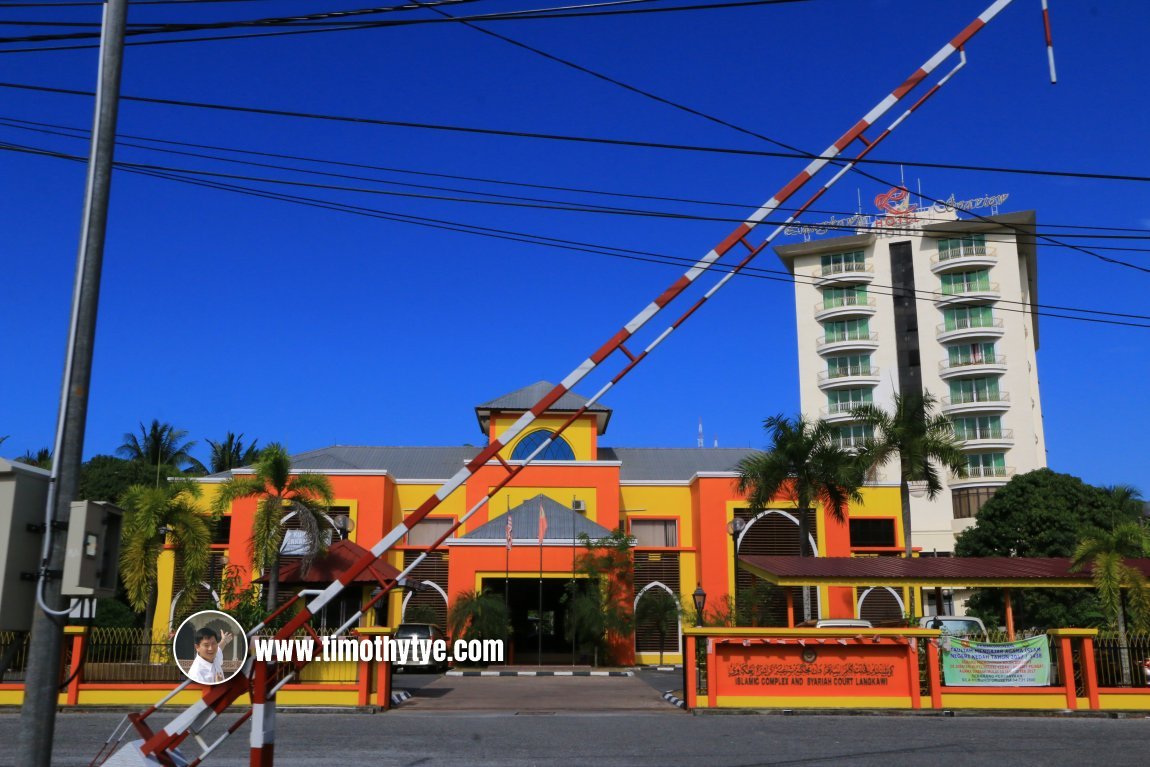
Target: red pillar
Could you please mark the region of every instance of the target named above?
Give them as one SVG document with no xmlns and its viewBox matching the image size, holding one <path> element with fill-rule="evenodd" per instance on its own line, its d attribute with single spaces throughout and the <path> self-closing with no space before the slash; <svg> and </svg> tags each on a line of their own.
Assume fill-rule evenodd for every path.
<svg viewBox="0 0 1150 767">
<path fill-rule="evenodd" d="M 1081 638 L 1082 646 L 1081 658 L 1082 670 L 1082 677 L 1087 698 L 1088 698 L 1090 710 L 1096 710 L 1100 709 L 1098 680 L 1093 637 L 1088 636 Z"/>
<path fill-rule="evenodd" d="M 685 635 L 684 664 L 685 681 L 684 688 L 685 699 L 688 710 L 694 710 L 697 704 L 697 684 L 698 678 L 696 656 L 696 637 L 692 635 Z"/>
<path fill-rule="evenodd" d="M 1060 648 L 1059 659 L 1059 670 L 1061 680 L 1064 686 L 1067 708 L 1071 710 L 1077 710 L 1077 699 L 1074 675 L 1072 648 L 1072 643 L 1070 637 L 1060 636 L 1058 639 Z"/>
<path fill-rule="evenodd" d="M 911 682 L 910 687 L 910 699 L 912 709 L 920 709 L 922 705 L 921 699 L 920 678 L 918 658 L 917 638 L 910 637 L 906 646 L 906 658 L 908 674 L 908 678 Z"/>
<path fill-rule="evenodd" d="M 84 657 L 86 646 L 89 642 L 88 627 L 82 627 L 80 632 L 72 635 L 71 660 L 69 666 L 69 681 L 66 693 L 66 705 L 74 706 L 78 704 L 79 695 L 82 678 L 81 662 Z"/>
<path fill-rule="evenodd" d="M 928 640 L 927 652 L 928 664 L 927 672 L 932 708 L 937 709 L 942 709 L 940 669 L 940 652 L 937 639 L 933 638 Z"/>
</svg>

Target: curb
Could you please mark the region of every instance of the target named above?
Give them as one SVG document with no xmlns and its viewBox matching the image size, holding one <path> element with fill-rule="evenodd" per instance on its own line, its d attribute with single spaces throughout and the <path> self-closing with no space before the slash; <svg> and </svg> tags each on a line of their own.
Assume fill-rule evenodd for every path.
<svg viewBox="0 0 1150 767">
<path fill-rule="evenodd" d="M 392 707 L 398 706 L 413 696 L 409 691 L 403 690 L 393 690 L 390 697 L 391 705 Z"/>
<path fill-rule="evenodd" d="M 448 671 L 446 676 L 457 677 L 508 677 L 525 676 L 548 677 L 562 676 L 573 677 L 634 677 L 634 671 L 554 671 L 550 670 L 536 671 L 456 671 Z"/>
<path fill-rule="evenodd" d="M 673 691 L 667 691 L 662 694 L 662 698 L 673 705 L 678 707 L 681 709 L 686 709 L 687 705 L 685 700 L 679 698 L 673 694 Z"/>
</svg>

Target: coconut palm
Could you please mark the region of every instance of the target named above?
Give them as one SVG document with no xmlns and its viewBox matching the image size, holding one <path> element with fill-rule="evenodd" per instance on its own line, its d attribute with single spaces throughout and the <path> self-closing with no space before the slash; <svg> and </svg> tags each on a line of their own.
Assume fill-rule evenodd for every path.
<svg viewBox="0 0 1150 767">
<path fill-rule="evenodd" d="M 276 609 L 278 594 L 279 558 L 284 536 L 283 521 L 286 514 L 293 512 L 304 535 L 304 549 L 301 560 L 301 573 L 306 573 L 317 556 L 326 551 L 326 540 L 320 532 L 329 521 L 326 512 L 333 502 L 333 492 L 328 478 L 319 474 L 306 473 L 293 475 L 290 456 L 282 445 L 274 442 L 261 451 L 254 466 L 255 476 L 233 476 L 222 484 L 212 503 L 212 511 L 217 517 L 227 511 L 234 500 L 253 497 L 258 499 L 250 542 L 250 553 L 254 566 L 268 576 L 267 605 L 269 611 Z"/>
<path fill-rule="evenodd" d="M 188 469 L 200 472 L 205 470 L 202 464 L 190 455 L 190 450 L 196 445 L 195 441 L 183 441 L 188 433 L 168 423 L 162 423 L 154 418 L 149 427 L 139 424 L 139 434 L 128 432 L 123 435 L 123 443 L 116 450 L 117 454 L 131 461 L 142 463 L 156 469 L 156 485 L 160 483 L 162 467 L 178 472 Z"/>
<path fill-rule="evenodd" d="M 157 562 L 166 539 L 175 547 L 186 584 L 199 584 L 208 570 L 211 541 L 211 517 L 195 504 L 201 493 L 199 486 L 187 480 L 177 480 L 159 486 L 135 485 L 128 488 L 119 501 L 125 512 L 120 563 L 120 572 L 129 604 L 137 611 L 145 613 L 145 626 L 150 632 L 155 611 Z M 188 588 L 181 599 L 188 599 L 193 595 L 194 589 Z"/>
<path fill-rule="evenodd" d="M 939 465 L 961 475 L 966 472 L 966 457 L 954 435 L 952 421 L 935 411 L 939 400 L 927 392 L 923 394 L 895 395 L 891 413 L 874 405 L 863 405 L 851 411 L 855 418 L 872 428 L 873 436 L 865 439 L 859 450 L 859 458 L 868 470 L 882 466 L 897 457 L 899 462 L 900 493 L 905 555 L 909 559 L 913 552 L 910 500 L 910 483 L 923 484 L 928 497 L 933 500 L 943 489 Z"/>
<path fill-rule="evenodd" d="M 1130 619 L 1130 627 L 1137 631 L 1150 631 L 1150 585 L 1142 572 L 1126 563 L 1125 557 L 1143 557 L 1146 546 L 1146 533 L 1140 525 L 1134 522 L 1124 522 L 1107 531 L 1096 529 L 1089 531 L 1076 549 L 1072 558 L 1072 569 L 1079 570 L 1089 566 L 1103 613 L 1108 622 L 1116 629 L 1118 637 L 1122 682 L 1124 686 L 1132 685 L 1132 671 L 1127 635 L 1127 612 Z"/>
<path fill-rule="evenodd" d="M 253 441 L 251 445 L 244 446 L 242 433 L 238 436 L 231 432 L 227 432 L 224 440 L 218 443 L 211 440 L 206 440 L 211 447 L 211 454 L 209 463 L 212 473 L 218 473 L 249 465 L 255 462 L 259 458 L 258 440 Z"/>
<path fill-rule="evenodd" d="M 771 439 L 769 451 L 749 455 L 738 463 L 738 490 L 745 494 L 752 512 L 760 512 L 779 497 L 793 503 L 799 517 L 799 556 L 806 556 L 809 538 L 810 512 L 817 504 L 827 509 L 837 522 L 845 522 L 849 503 L 863 501 L 859 489 L 863 482 L 863 474 L 854 456 L 835 442 L 833 428 L 823 420 L 809 421 L 801 414 L 792 420 L 780 414 L 766 419 L 763 424 Z M 809 591 L 803 588 L 804 621 L 811 618 Z"/>
<path fill-rule="evenodd" d="M 23 455 L 16 459 L 18 462 L 44 469 L 50 469 L 52 465 L 52 452 L 50 448 L 40 448 L 37 452 L 28 451 Z"/>
</svg>

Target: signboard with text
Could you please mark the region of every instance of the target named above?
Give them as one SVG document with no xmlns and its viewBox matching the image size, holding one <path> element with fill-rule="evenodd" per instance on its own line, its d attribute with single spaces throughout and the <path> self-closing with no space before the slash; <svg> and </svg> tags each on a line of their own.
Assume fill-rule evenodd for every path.
<svg viewBox="0 0 1150 767">
<path fill-rule="evenodd" d="M 1050 653 L 1046 636 L 1042 635 L 1026 639 L 1004 643 L 984 643 L 953 637 L 944 637 L 940 643 L 944 683 L 953 686 L 993 686 L 997 687 L 1046 686 L 1050 683 Z"/>
<path fill-rule="evenodd" d="M 748 649 L 736 644 L 721 644 L 716 648 L 718 695 L 731 698 L 796 697 L 873 697 L 910 699 L 912 682 L 909 671 L 908 654 L 917 652 L 905 644 L 865 644 L 851 640 L 845 646 L 834 640 L 826 643 L 758 645 Z M 916 677 L 912 684 L 919 685 Z"/>
</svg>

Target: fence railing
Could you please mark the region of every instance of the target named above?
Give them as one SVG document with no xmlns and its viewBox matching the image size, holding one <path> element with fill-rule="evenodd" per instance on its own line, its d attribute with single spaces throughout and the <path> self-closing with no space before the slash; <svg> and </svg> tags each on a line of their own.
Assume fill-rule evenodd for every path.
<svg viewBox="0 0 1150 767">
<path fill-rule="evenodd" d="M 1095 663 L 1100 687 L 1150 687 L 1150 637 L 1149 633 L 1128 632 L 1124 644 L 1116 633 L 1107 632 L 1099 634 L 1095 641 Z"/>
</svg>

